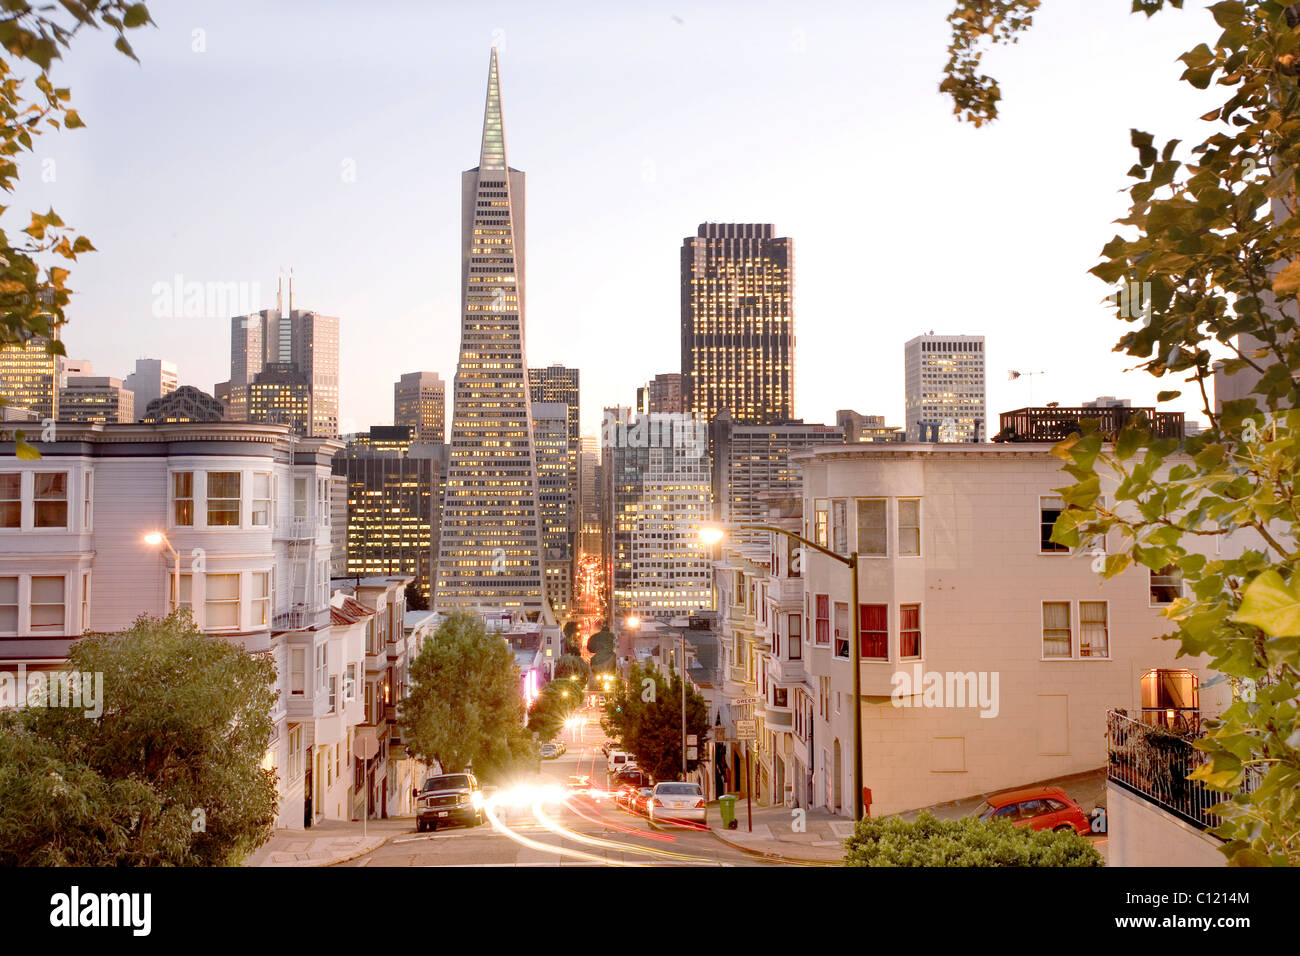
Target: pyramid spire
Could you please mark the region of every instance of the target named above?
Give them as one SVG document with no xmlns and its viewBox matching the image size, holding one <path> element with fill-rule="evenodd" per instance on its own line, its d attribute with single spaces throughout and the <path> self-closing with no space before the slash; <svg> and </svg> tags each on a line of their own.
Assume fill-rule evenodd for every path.
<svg viewBox="0 0 1300 956">
<path fill-rule="evenodd" d="M 503 121 L 502 116 L 497 48 L 493 45 L 491 52 L 482 141 L 479 168 L 483 170 L 503 170 L 507 169 L 506 160 Z"/>
</svg>

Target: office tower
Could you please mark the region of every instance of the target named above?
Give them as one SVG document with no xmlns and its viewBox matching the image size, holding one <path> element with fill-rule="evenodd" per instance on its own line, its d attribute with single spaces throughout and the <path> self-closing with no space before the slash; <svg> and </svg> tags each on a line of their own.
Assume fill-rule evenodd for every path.
<svg viewBox="0 0 1300 956">
<path fill-rule="evenodd" d="M 123 385 L 132 392 L 135 398 L 135 406 L 138 414 L 142 415 L 152 401 L 175 390 L 179 385 L 177 365 L 165 360 L 141 358 L 136 360 L 134 371 L 124 380 Z"/>
<path fill-rule="evenodd" d="M 986 432 L 985 343 L 984 336 L 956 335 L 936 335 L 932 332 L 905 342 L 905 410 L 908 441 L 981 442 L 988 440 Z"/>
<path fill-rule="evenodd" d="M 337 436 L 339 427 L 339 318 L 294 308 L 293 280 L 290 276 L 288 311 L 282 309 L 283 288 L 277 292 L 277 308 L 232 318 L 231 379 L 215 388 L 230 406 L 230 418 L 252 421 L 287 421 L 301 434 L 320 437 Z M 306 410 L 302 410 L 303 385 L 306 389 Z M 280 417 L 267 419 L 267 413 Z"/>
<path fill-rule="evenodd" d="M 536 466 L 531 433 L 530 393 L 525 352 L 525 175 L 507 166 L 496 50 L 491 53 L 479 166 L 462 173 L 462 323 L 460 351 L 455 379 L 449 476 L 446 489 L 434 609 L 444 611 L 502 608 L 553 624 L 543 591 L 543 563 Z"/>
<path fill-rule="evenodd" d="M 737 422 L 759 424 L 792 419 L 794 412 L 793 239 L 775 236 L 772 224 L 703 223 L 695 237 L 684 238 L 681 253 L 681 384 L 685 411 L 706 423 L 726 407 Z"/>
<path fill-rule="evenodd" d="M 48 350 L 51 339 L 34 335 L 24 346 L 5 346 L 0 349 L 0 400 L 4 402 L 6 418 L 29 417 L 39 420 L 57 418 L 60 357 Z"/>
<path fill-rule="evenodd" d="M 764 496 L 798 496 L 802 494 L 802 467 L 794 458 L 795 453 L 812 447 L 844 444 L 843 427 L 804 423 L 800 421 L 768 425 L 749 425 L 737 423 L 725 413 L 718 416 L 710 425 L 713 456 L 711 477 L 714 519 L 728 526 L 763 523 L 767 513 Z M 726 546 L 735 551 L 742 545 L 766 541 L 767 533 L 736 530 L 727 537 Z"/>
<path fill-rule="evenodd" d="M 685 411 L 682 390 L 682 376 L 678 373 L 657 374 L 647 387 L 647 412 L 680 413 Z"/>
<path fill-rule="evenodd" d="M 141 421 L 151 423 L 199 422 L 213 422 L 225 419 L 224 409 L 220 400 L 192 386 L 185 385 L 152 401 L 144 411 Z"/>
<path fill-rule="evenodd" d="M 403 374 L 394 386 L 394 425 L 412 427 L 415 440 L 440 443 L 445 442 L 446 398 L 445 384 L 437 373 L 422 371 Z"/>
<path fill-rule="evenodd" d="M 441 497 L 447 471 L 448 446 L 438 443 L 412 443 L 410 427 L 378 426 L 357 435 L 333 460 L 333 473 L 346 479 L 346 575 L 368 576 L 401 574 L 413 576 L 415 587 L 426 599 L 431 598 L 434 569 L 438 551 Z"/>
<path fill-rule="evenodd" d="M 598 478 L 600 445 L 597 436 L 581 436 L 579 460 L 578 503 L 576 507 L 579 519 L 579 529 L 578 552 L 582 555 L 599 555 L 601 548 L 600 542 L 601 522 L 600 500 Z"/>
<path fill-rule="evenodd" d="M 544 571 L 547 598 L 557 617 L 567 614 L 572 603 L 572 587 L 575 531 L 573 527 L 574 499 L 568 473 L 568 434 L 569 406 L 562 402 L 533 402 L 532 409 L 534 452 L 536 460 L 539 503 L 545 564 Z"/>
<path fill-rule="evenodd" d="M 59 420 L 70 422 L 129 423 L 135 421 L 134 394 L 124 387 L 122 380 L 110 377 L 82 376 L 69 376 L 66 386 L 59 390 Z"/>
<path fill-rule="evenodd" d="M 58 359 L 59 388 L 66 387 L 69 376 L 94 376 L 92 361 L 85 359 L 72 359 L 61 356 Z"/>
<path fill-rule="evenodd" d="M 532 403 L 547 402 L 564 403 L 567 407 L 567 458 L 569 483 L 574 492 L 574 502 L 577 503 L 578 459 L 581 444 L 580 427 L 580 369 L 567 367 L 557 363 L 547 367 L 529 369 L 530 397 Z M 570 523 L 576 527 L 577 514 L 571 514 Z"/>
<path fill-rule="evenodd" d="M 606 540 L 610 587 L 610 613 L 616 626 L 630 617 L 665 620 L 712 607 L 712 575 L 710 553 L 699 537 L 700 527 L 712 518 L 707 425 L 686 415 L 631 413 L 624 409 L 608 409 L 601 443 L 608 501 Z"/>
<path fill-rule="evenodd" d="M 865 415 L 846 409 L 836 411 L 836 423 L 844 432 L 845 443 L 906 441 L 906 434 L 900 426 L 893 426 L 885 424 L 885 416 Z"/>
</svg>

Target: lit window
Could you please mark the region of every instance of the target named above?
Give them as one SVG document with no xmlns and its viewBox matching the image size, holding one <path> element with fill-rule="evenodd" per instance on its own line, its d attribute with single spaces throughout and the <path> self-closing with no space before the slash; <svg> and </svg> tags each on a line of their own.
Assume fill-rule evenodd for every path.
<svg viewBox="0 0 1300 956">
<path fill-rule="evenodd" d="M 240 526 L 240 472 L 208 472 L 207 477 L 207 526 Z"/>
<path fill-rule="evenodd" d="M 193 472 L 173 472 L 172 479 L 173 521 L 174 525 L 187 527 L 194 525 Z"/>
<path fill-rule="evenodd" d="M 21 487 L 22 473 L 6 473 L 0 475 L 0 527 L 7 528 L 21 528 L 22 516 Z"/>
</svg>

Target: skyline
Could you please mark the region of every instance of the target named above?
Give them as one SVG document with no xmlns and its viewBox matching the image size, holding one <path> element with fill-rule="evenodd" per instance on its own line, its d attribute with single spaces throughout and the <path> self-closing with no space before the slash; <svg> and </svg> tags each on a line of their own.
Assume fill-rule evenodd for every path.
<svg viewBox="0 0 1300 956">
<path fill-rule="evenodd" d="M 483 55 L 495 40 L 500 45 L 515 162 L 531 172 L 532 291 L 530 367 L 561 363 L 584 370 L 583 433 L 597 433 L 603 406 L 627 404 L 653 375 L 679 371 L 678 249 L 702 221 L 770 222 L 797 242 L 795 414 L 811 422 L 832 422 L 839 407 L 903 422 L 903 341 L 925 331 L 987 336 L 989 415 L 1030 404 L 1030 383 L 1007 381 L 1007 370 L 1046 370 L 1032 382 L 1034 404 L 1073 404 L 1107 393 L 1153 404 L 1156 379 L 1122 373 L 1127 363 L 1109 350 L 1125 329 L 1099 301 L 1107 287 L 1085 274 L 1122 213 L 1129 126 L 1187 135 L 1191 93 L 1169 89 L 1179 67 L 1173 61 L 1207 13 L 1190 9 L 1150 31 L 1122 10 L 1047 9 L 1029 42 L 989 57 L 1004 80 L 1003 120 L 982 131 L 960 125 L 937 90 L 944 48 L 943 2 L 846 14 L 827 5 L 768 4 L 739 19 L 729 3 L 678 17 L 668 6 L 575 19 L 572 4 L 557 18 L 513 4 L 493 14 L 412 12 L 402 4 L 377 4 L 374 18 L 326 30 L 348 5 L 319 3 L 320 35 L 304 36 L 291 4 L 257 11 L 256 29 L 237 34 L 239 14 L 200 2 L 178 15 L 164 10 L 137 41 L 138 69 L 90 36 L 73 64 L 58 69 L 89 129 L 51 135 L 36 156 L 57 160 L 56 179 L 25 176 L 12 207 L 56 210 L 100 248 L 73 265 L 71 321 L 62 334 L 70 355 L 92 359 L 97 373 L 123 376 L 141 355 L 175 361 L 182 381 L 208 391 L 226 377 L 228 316 L 167 320 L 152 316 L 153 287 L 180 274 L 188 281 L 257 283 L 268 309 L 278 267 L 294 268 L 299 307 L 341 317 L 341 417 L 344 432 L 392 422 L 392 384 L 406 371 L 454 372 L 458 324 L 456 175 L 474 161 Z M 1070 83 L 1084 50 L 1101 38 L 1133 67 L 1122 77 L 1090 76 L 1087 91 Z M 900 37 L 862 61 L 856 25 Z M 384 38 L 384 57 L 363 53 L 396 9 L 410 28 Z M 321 75 L 309 65 L 339 57 L 361 69 Z M 1083 108 L 1080 101 L 1107 98 L 1127 103 L 1116 115 Z M 618 72 L 591 65 L 591 50 L 617 50 Z M 1035 230 L 1044 202 L 1058 203 L 1050 236 Z M 626 223 L 618 247 L 594 239 L 610 222 Z M 1153 68 L 1152 43 L 1169 47 L 1169 69 Z M 730 47 L 743 66 L 718 70 L 717 55 Z M 842 179 L 823 175 L 829 153 L 845 166 Z M 121 180 L 150 183 L 148 191 L 112 189 Z M 1044 145 L 1068 138 L 1074 149 L 1056 155 Z M 761 66 L 763 97 L 754 97 L 753 65 Z M 1074 348 L 1060 350 L 1060 324 L 1066 324 Z M 925 259 L 909 253 L 923 242 L 938 250 Z M 1190 399 L 1161 407 L 1196 414 Z M 863 90 L 888 89 L 890 100 L 861 96 Z M 268 105 L 260 114 L 243 108 L 250 98 Z M 386 80 L 404 87 L 385 102 Z M 205 52 L 190 50 L 201 28 Z M 774 112 L 784 135 L 769 135 Z"/>
</svg>

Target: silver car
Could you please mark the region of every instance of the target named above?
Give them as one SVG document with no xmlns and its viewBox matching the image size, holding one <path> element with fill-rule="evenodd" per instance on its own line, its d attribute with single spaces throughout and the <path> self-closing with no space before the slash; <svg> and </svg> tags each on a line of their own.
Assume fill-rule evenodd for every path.
<svg viewBox="0 0 1300 956">
<path fill-rule="evenodd" d="M 707 812 L 705 799 L 700 786 L 696 783 L 684 782 L 662 782 L 655 785 L 648 803 L 648 814 L 651 822 L 664 824 L 685 822 L 707 824 Z"/>
</svg>

